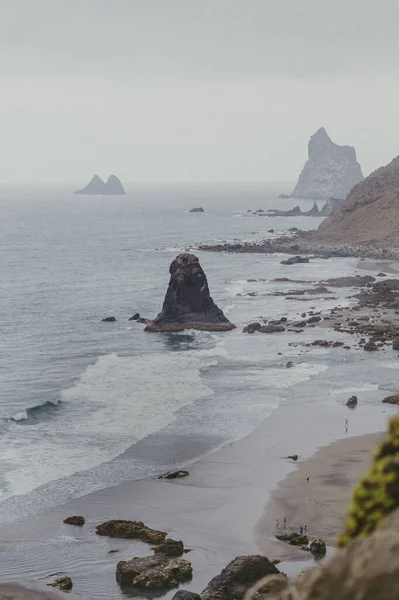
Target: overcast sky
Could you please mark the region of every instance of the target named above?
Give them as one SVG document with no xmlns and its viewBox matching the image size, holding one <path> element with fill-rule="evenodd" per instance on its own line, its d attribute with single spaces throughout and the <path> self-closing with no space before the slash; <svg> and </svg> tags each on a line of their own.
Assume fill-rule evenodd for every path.
<svg viewBox="0 0 399 600">
<path fill-rule="evenodd" d="M 96 172 L 106 178 L 112 171 L 126 182 L 243 182 L 294 181 L 304 164 L 309 136 L 323 125 L 336 143 L 355 145 L 365 175 L 399 154 L 399 19 L 398 0 L 0 0 L 0 181 L 20 183 L 85 182 Z"/>
</svg>

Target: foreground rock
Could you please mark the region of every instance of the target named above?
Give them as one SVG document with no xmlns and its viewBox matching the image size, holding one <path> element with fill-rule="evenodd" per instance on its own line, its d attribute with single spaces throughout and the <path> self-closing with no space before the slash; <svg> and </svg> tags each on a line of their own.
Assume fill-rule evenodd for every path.
<svg viewBox="0 0 399 600">
<path fill-rule="evenodd" d="M 122 520 L 110 520 L 112 521 L 104 522 L 96 527 L 96 532 L 98 535 L 107 536 L 115 538 L 134 539 L 138 539 L 145 542 L 157 544 L 164 542 L 165 538 L 167 537 L 167 533 L 149 528 L 142 522 Z"/>
<path fill-rule="evenodd" d="M 191 254 L 185 253 L 178 256 L 172 263 L 170 267 L 170 273 L 171 277 L 161 313 L 157 316 L 155 320 L 147 325 L 144 331 L 155 332 L 176 332 L 188 329 L 195 329 L 207 331 L 228 331 L 236 328 L 225 316 L 222 311 L 214 302 L 210 295 L 207 279 L 197 257 Z"/>
<path fill-rule="evenodd" d="M 67 576 L 56 579 L 54 582 L 47 584 L 48 586 L 57 588 L 63 591 L 68 591 L 72 589 L 73 585 L 72 579 Z"/>
<path fill-rule="evenodd" d="M 260 579 L 268 575 L 278 575 L 280 572 L 273 563 L 264 556 L 256 555 L 238 557 L 231 562 L 218 576 L 214 577 L 205 589 L 200 595 L 202 600 L 241 600 L 249 589 Z M 175 595 L 173 600 L 177 600 Z"/>
<path fill-rule="evenodd" d="M 363 180 L 361 169 L 356 159 L 356 153 L 354 148 L 349 146 L 339 146 L 332 142 L 325 129 L 321 128 L 311 137 L 308 150 L 309 158 L 299 178 L 298 183 L 291 196 L 301 198 L 324 199 L 334 198 L 344 200 L 354 186 Z"/>
<path fill-rule="evenodd" d="M 96 174 L 95 174 L 90 182 L 83 188 L 73 193 L 83 195 L 124 195 L 125 191 L 121 182 L 115 175 L 110 175 L 106 183 Z"/>
<path fill-rule="evenodd" d="M 136 557 L 128 561 L 121 561 L 117 564 L 116 571 L 116 581 L 123 587 L 134 587 L 147 590 L 167 590 L 177 586 L 181 583 L 188 581 L 192 578 L 192 567 L 189 561 L 179 558 L 171 558 L 163 554 L 154 554 L 153 556 L 145 557 Z"/>
<path fill-rule="evenodd" d="M 63 520 L 63 523 L 76 526 L 83 526 L 85 523 L 85 518 L 82 516 L 70 516 L 72 517 L 67 517 L 67 518 Z"/>
<path fill-rule="evenodd" d="M 318 538 L 317 539 L 313 541 L 310 545 L 310 551 L 313 555 L 317 557 L 321 557 L 325 556 L 327 551 L 326 544 L 322 539 Z"/>
<path fill-rule="evenodd" d="M 398 247 L 398 238 L 397 233 L 399 225 L 399 156 L 385 167 L 378 169 L 353 189 L 346 199 L 340 211 L 332 215 L 321 225 L 319 234 L 315 237 L 319 242 L 338 243 L 345 243 L 378 246 L 385 248 Z"/>
</svg>

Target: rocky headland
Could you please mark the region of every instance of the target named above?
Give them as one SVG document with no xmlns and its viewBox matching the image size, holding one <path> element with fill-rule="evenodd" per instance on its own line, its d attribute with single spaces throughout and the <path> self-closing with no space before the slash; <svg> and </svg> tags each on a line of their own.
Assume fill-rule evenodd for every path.
<svg viewBox="0 0 399 600">
<path fill-rule="evenodd" d="M 300 176 L 291 197 L 303 198 L 324 199 L 335 198 L 344 200 L 352 188 L 364 179 L 360 166 L 357 162 L 355 148 L 348 146 L 340 146 L 332 142 L 325 129 L 321 128 L 311 138 L 308 149 L 309 157 Z"/>
<path fill-rule="evenodd" d="M 82 195 L 125 195 L 125 191 L 123 186 L 119 178 L 114 175 L 110 175 L 107 181 L 105 183 L 96 173 L 90 182 L 83 188 L 74 192 L 75 194 Z"/>
<path fill-rule="evenodd" d="M 225 316 L 222 310 L 216 305 L 211 297 L 206 276 L 196 256 L 188 253 L 182 253 L 170 265 L 170 280 L 161 313 L 151 322 L 146 326 L 145 331 L 152 332 L 178 332 L 187 329 L 194 329 L 208 331 L 229 331 L 236 327 Z"/>
<path fill-rule="evenodd" d="M 354 188 L 343 203 L 341 210 L 327 218 L 321 225 L 318 233 L 315 237 L 315 242 L 324 243 L 356 244 L 367 246 L 388 248 L 399 246 L 398 230 L 399 226 L 399 156 L 389 164 L 377 170 Z"/>
</svg>

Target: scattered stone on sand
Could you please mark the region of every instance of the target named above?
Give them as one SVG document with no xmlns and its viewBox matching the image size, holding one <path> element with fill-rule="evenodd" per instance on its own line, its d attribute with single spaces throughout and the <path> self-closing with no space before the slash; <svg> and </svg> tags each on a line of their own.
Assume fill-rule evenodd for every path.
<svg viewBox="0 0 399 600">
<path fill-rule="evenodd" d="M 184 552 L 184 546 L 182 541 L 177 541 L 172 539 L 168 539 L 160 544 L 152 548 L 155 554 L 161 553 L 166 555 L 170 557 L 175 557 L 182 556 Z"/>
<path fill-rule="evenodd" d="M 179 471 L 169 472 L 167 473 L 159 476 L 158 479 L 167 479 L 171 480 L 176 479 L 181 479 L 189 476 L 190 474 L 188 471 L 184 470 L 177 470 Z"/>
<path fill-rule="evenodd" d="M 51 587 L 55 587 L 63 591 L 68 591 L 72 589 L 73 585 L 72 579 L 68 576 L 64 576 L 59 578 L 52 582 L 47 584 L 47 585 Z"/>
<path fill-rule="evenodd" d="M 103 322 L 116 322 L 116 318 L 113 316 L 108 316 L 110 317 L 103 318 L 102 321 Z"/>
<path fill-rule="evenodd" d="M 307 546 L 309 543 L 308 537 L 305 535 L 295 532 L 291 533 L 279 535 L 276 535 L 276 537 L 279 541 L 283 541 L 289 544 L 289 545 L 298 546 Z"/>
<path fill-rule="evenodd" d="M 349 398 L 346 404 L 347 407 L 353 408 L 357 406 L 358 404 L 358 398 L 354 395 L 350 398 Z"/>
<path fill-rule="evenodd" d="M 255 323 L 251 323 L 248 325 L 243 329 L 243 333 L 247 333 L 252 334 L 260 330 L 262 326 L 261 325 L 259 322 L 253 322 Z"/>
<path fill-rule="evenodd" d="M 156 317 L 154 321 L 147 324 L 145 331 L 154 332 L 178 332 L 187 329 L 195 329 L 207 331 L 228 331 L 236 328 L 226 317 L 223 312 L 214 302 L 210 295 L 206 276 L 196 256 L 188 253 L 182 253 L 170 265 L 170 280 L 161 313 Z"/>
<path fill-rule="evenodd" d="M 399 394 L 397 394 L 385 398 L 382 402 L 387 404 L 398 405 L 399 405 Z"/>
<path fill-rule="evenodd" d="M 370 352 L 374 352 L 379 351 L 379 349 L 375 342 L 371 341 L 368 341 L 364 346 L 364 350 Z"/>
<path fill-rule="evenodd" d="M 160 553 L 147 557 L 135 557 L 128 561 L 121 561 L 117 564 L 116 571 L 116 581 L 123 587 L 134 587 L 147 590 L 167 590 L 177 586 L 181 583 L 188 581 L 192 579 L 192 567 L 190 562 L 184 559 L 178 558 L 172 558 Z"/>
<path fill-rule="evenodd" d="M 127 320 L 132 321 L 136 321 L 140 319 L 140 314 L 138 313 L 136 313 Z"/>
<path fill-rule="evenodd" d="M 294 455 L 289 456 L 286 458 L 293 460 L 295 462 L 297 462 L 299 458 L 300 457 L 296 454 Z"/>
<path fill-rule="evenodd" d="M 218 575 L 212 579 L 208 585 L 200 594 L 202 600 L 242 600 L 246 592 L 260 579 L 268 575 L 278 575 L 280 572 L 275 565 L 264 556 L 256 555 L 252 556 L 244 556 L 238 557 L 228 564 L 226 568 Z"/>
<path fill-rule="evenodd" d="M 301 264 L 310 263 L 309 258 L 305 257 L 302 257 L 298 255 L 282 261 L 281 262 L 280 264 L 285 265 L 290 265 Z"/>
<path fill-rule="evenodd" d="M 311 542 L 310 547 L 309 546 L 310 551 L 314 556 L 319 557 L 325 556 L 327 551 L 326 544 L 321 538 L 318 538 Z"/>
<path fill-rule="evenodd" d="M 111 520 L 101 524 L 96 527 L 96 532 L 98 535 L 107 536 L 115 538 L 134 539 L 138 539 L 144 542 L 156 544 L 162 543 L 167 538 L 167 533 L 149 528 L 142 522 L 123 520 Z"/>
<path fill-rule="evenodd" d="M 67 517 L 67 518 L 63 520 L 63 523 L 71 525 L 80 526 L 86 525 L 85 524 L 85 518 L 82 516 L 70 516 L 72 517 Z"/>
</svg>

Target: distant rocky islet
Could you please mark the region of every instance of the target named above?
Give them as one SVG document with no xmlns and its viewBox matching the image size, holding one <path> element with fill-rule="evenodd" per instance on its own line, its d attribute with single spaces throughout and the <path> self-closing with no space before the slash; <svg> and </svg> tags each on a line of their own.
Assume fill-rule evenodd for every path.
<svg viewBox="0 0 399 600">
<path fill-rule="evenodd" d="M 100 175 L 95 174 L 92 179 L 85 187 L 74 192 L 75 194 L 82 195 L 125 195 L 125 191 L 123 186 L 119 178 L 114 175 L 110 175 L 107 181 L 105 182 L 98 176 Z"/>
</svg>

